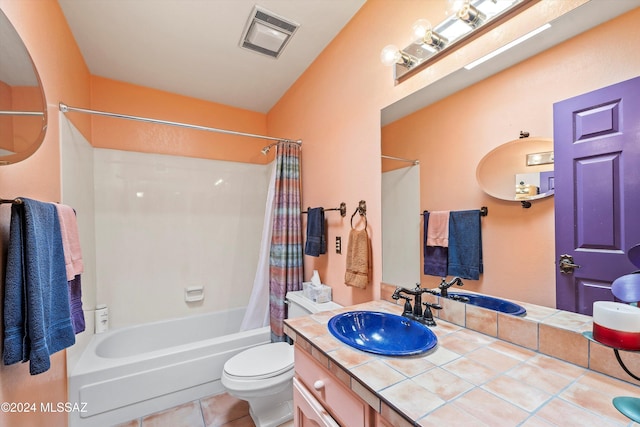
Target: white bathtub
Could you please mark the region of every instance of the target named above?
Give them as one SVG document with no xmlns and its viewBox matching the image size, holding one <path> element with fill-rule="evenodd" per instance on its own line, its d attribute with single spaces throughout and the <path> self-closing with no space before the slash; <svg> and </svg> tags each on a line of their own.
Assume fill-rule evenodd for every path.
<svg viewBox="0 0 640 427">
<path fill-rule="evenodd" d="M 220 382 L 223 365 L 231 357 L 242 350 L 271 341 L 268 327 L 238 333 L 245 308 L 219 312 L 157 322 L 113 330 L 93 337 L 69 376 L 69 402 L 74 409 L 69 415 L 70 426 L 97 426 L 102 427 L 119 423 L 206 396 L 221 393 L 224 389 Z"/>
</svg>

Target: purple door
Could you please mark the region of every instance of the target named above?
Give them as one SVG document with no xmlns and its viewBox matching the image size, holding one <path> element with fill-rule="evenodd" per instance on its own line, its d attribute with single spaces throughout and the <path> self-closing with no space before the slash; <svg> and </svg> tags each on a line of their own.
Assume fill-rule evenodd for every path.
<svg viewBox="0 0 640 427">
<path fill-rule="evenodd" d="M 556 296 L 558 309 L 591 315 L 594 300 L 615 300 L 609 288 L 614 279 L 636 270 L 627 257 L 627 250 L 640 242 L 640 77 L 638 77 L 554 104 L 555 207 L 556 275 Z"/>
</svg>

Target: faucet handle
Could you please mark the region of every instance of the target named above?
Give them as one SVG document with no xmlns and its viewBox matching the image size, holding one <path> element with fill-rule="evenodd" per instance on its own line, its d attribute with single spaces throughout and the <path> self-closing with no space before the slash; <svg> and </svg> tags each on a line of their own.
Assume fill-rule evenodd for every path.
<svg viewBox="0 0 640 427">
<path fill-rule="evenodd" d="M 440 304 L 425 302 L 422 304 L 425 305 L 427 307 L 439 310 L 443 308 L 442 307 Z"/>
<path fill-rule="evenodd" d="M 403 315 L 407 315 L 407 314 L 411 315 L 413 311 L 413 309 L 411 305 L 411 299 L 408 297 L 400 297 L 406 300 L 405 301 L 403 309 Z"/>
<path fill-rule="evenodd" d="M 443 308 L 439 304 L 435 304 L 426 302 L 423 303 L 424 306 L 425 304 L 425 311 L 423 319 L 424 319 L 424 323 L 429 326 L 436 326 L 436 323 L 433 317 L 433 312 L 432 314 L 431 308 L 436 309 L 438 310 Z"/>
</svg>

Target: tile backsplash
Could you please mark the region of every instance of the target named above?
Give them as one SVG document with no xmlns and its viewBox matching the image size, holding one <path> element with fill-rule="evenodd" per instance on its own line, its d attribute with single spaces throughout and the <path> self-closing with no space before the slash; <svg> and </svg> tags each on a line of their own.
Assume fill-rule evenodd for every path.
<svg viewBox="0 0 640 427">
<path fill-rule="evenodd" d="M 592 320 L 590 316 L 519 302 L 518 303 L 526 308 L 527 314 L 523 317 L 508 315 L 450 300 L 441 299 L 439 303 L 443 306 L 442 310 L 435 311 L 434 315 L 447 321 L 501 340 L 599 372 L 638 385 L 640 381 L 636 381 L 622 369 L 616 359 L 612 349 L 587 339 L 581 333 L 592 330 Z M 640 376 L 640 353 L 620 351 L 621 358 L 632 373 Z M 381 287 L 382 299 L 395 303 L 398 303 L 390 297 L 396 286 L 383 283 Z M 439 298 L 434 296 L 428 296 L 433 302 Z"/>
</svg>

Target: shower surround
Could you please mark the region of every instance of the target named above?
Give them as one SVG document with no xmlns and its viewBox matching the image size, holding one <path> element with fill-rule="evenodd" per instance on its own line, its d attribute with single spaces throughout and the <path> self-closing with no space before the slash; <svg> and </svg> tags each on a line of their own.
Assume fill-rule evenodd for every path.
<svg viewBox="0 0 640 427">
<path fill-rule="evenodd" d="M 251 292 L 258 258 L 270 169 L 270 165 L 263 165 L 96 148 L 91 147 L 71 123 L 62 116 L 61 124 L 63 203 L 76 207 L 84 255 L 88 263 L 83 280 L 83 303 L 87 318 L 91 317 L 96 304 L 108 304 L 110 327 L 115 328 L 201 313 L 246 306 Z M 185 287 L 203 286 L 204 300 L 190 303 L 184 302 Z"/>
<path fill-rule="evenodd" d="M 110 306 L 111 323 L 114 327 L 142 323 L 194 313 L 246 306 L 250 295 L 258 258 L 268 180 L 268 166 L 102 149 L 95 149 L 94 154 L 95 215 L 96 234 L 97 302 Z M 204 301 L 187 304 L 184 300 L 185 287 L 204 287 Z"/>
</svg>

